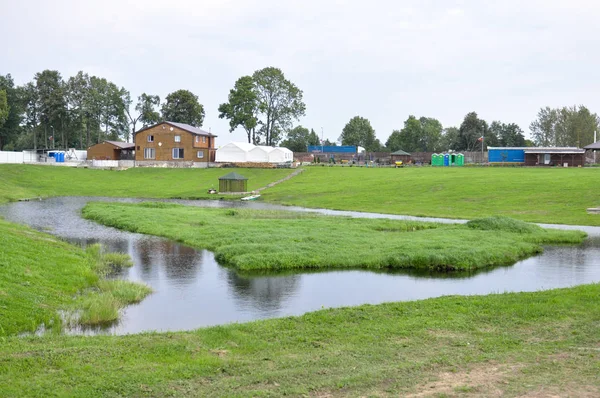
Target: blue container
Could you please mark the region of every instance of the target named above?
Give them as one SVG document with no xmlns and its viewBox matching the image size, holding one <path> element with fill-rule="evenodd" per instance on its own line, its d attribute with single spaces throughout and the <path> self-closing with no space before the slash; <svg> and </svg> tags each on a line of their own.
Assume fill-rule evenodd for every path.
<svg viewBox="0 0 600 398">
<path fill-rule="evenodd" d="M 55 155 L 56 162 L 62 163 L 63 161 L 64 163 L 64 153 L 58 152 Z"/>
<path fill-rule="evenodd" d="M 450 164 L 450 158 L 449 154 L 444 154 L 444 158 L 443 163 L 444 166 L 449 166 Z"/>
<path fill-rule="evenodd" d="M 525 158 L 524 149 L 516 148 L 490 148 L 488 154 L 488 161 L 491 163 L 525 163 Z"/>
<path fill-rule="evenodd" d="M 65 162 L 65 154 L 66 153 L 62 152 L 60 154 L 60 160 L 61 162 Z"/>
<path fill-rule="evenodd" d="M 312 145 L 308 147 L 308 152 L 317 153 L 357 153 L 357 146 L 326 146 L 316 145 Z"/>
</svg>

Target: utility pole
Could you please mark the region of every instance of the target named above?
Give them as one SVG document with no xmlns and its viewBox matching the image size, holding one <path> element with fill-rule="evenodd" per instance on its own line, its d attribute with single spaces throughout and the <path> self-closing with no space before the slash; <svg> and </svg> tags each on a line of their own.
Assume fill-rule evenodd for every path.
<svg viewBox="0 0 600 398">
<path fill-rule="evenodd" d="M 323 144 L 324 146 L 323 131 L 323 127 L 321 127 L 322 136 L 321 139 L 321 144 L 322 148 L 321 153 L 323 153 L 323 148 L 324 150 Z"/>
</svg>

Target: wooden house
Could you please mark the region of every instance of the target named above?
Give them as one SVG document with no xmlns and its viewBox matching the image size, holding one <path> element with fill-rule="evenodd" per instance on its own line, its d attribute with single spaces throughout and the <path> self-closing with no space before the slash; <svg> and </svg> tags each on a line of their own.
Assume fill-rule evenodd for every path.
<svg viewBox="0 0 600 398">
<path fill-rule="evenodd" d="M 117 141 L 105 141 L 103 142 L 92 146 L 87 149 L 87 159 L 98 160 L 134 160 L 135 144 Z"/>
<path fill-rule="evenodd" d="M 138 131 L 135 135 L 135 161 L 182 161 L 205 162 L 214 162 L 215 154 L 215 135 L 188 124 L 165 121 Z"/>
</svg>

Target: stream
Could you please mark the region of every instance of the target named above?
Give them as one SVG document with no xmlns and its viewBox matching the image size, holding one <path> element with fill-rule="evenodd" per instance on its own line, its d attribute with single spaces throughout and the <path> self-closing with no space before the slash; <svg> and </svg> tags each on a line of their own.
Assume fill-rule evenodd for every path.
<svg viewBox="0 0 600 398">
<path fill-rule="evenodd" d="M 153 331 L 167 331 L 188 330 L 206 326 L 301 314 L 323 308 L 423 299 L 448 295 L 475 295 L 506 292 L 529 291 L 566 287 L 600 281 L 600 227 L 542 225 L 548 227 L 585 230 L 590 236 L 581 246 L 546 246 L 543 254 L 521 261 L 511 266 L 491 268 L 471 273 L 444 273 L 405 271 L 337 270 L 316 272 L 312 271 L 262 274 L 241 274 L 233 269 L 220 266 L 209 251 L 195 249 L 161 238 L 122 231 L 100 225 L 82 218 L 80 209 L 89 201 L 140 202 L 144 200 L 88 197 L 58 197 L 45 200 L 13 203 L 0 207 L 0 215 L 9 221 L 20 223 L 83 246 L 100 242 L 110 251 L 126 252 L 133 258 L 134 266 L 124 270 L 117 277 L 149 284 L 155 291 L 139 304 L 127 307 L 118 323 L 106 328 L 78 328 L 66 330 L 68 334 L 126 334 Z M 173 202 L 202 207 L 239 207 L 318 212 L 324 214 L 357 217 L 403 219 L 444 222 L 448 223 L 465 221 L 291 207 L 255 202 L 168 200 Z"/>
</svg>

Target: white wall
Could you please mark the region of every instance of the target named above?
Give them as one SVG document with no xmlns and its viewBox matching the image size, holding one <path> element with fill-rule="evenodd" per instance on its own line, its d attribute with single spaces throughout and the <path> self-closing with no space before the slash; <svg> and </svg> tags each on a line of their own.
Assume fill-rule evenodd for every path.
<svg viewBox="0 0 600 398">
<path fill-rule="evenodd" d="M 23 152 L 18 152 L 0 151 L 0 163 L 11 164 L 19 164 L 24 162 L 24 157 Z"/>
</svg>

